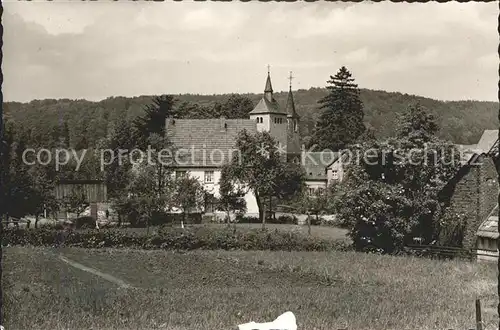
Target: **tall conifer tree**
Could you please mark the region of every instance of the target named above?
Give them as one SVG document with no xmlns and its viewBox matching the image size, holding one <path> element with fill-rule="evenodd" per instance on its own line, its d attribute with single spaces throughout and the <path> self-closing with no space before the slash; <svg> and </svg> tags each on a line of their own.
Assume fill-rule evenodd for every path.
<svg viewBox="0 0 500 330">
<path fill-rule="evenodd" d="M 329 94 L 319 101 L 321 111 L 323 111 L 318 120 L 313 134 L 312 143 L 317 145 L 320 149 L 330 149 L 336 151 L 347 147 L 351 144 L 355 143 L 365 130 L 365 126 L 363 122 L 364 115 L 363 110 L 363 105 L 360 99 L 358 85 L 354 83 L 354 78 L 344 65 L 343 65 L 335 76 L 330 76 L 327 87 Z"/>
</svg>

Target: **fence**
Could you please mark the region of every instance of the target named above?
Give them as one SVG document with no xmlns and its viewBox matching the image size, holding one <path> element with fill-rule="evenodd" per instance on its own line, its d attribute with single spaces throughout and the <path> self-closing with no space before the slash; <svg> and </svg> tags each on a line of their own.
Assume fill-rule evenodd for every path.
<svg viewBox="0 0 500 330">
<path fill-rule="evenodd" d="M 442 246 L 430 245 L 418 245 L 406 245 L 405 248 L 406 252 L 421 256 L 435 257 L 446 258 L 462 258 L 471 260 L 478 259 L 496 259 L 498 256 L 498 250 L 484 249 L 466 249 L 459 247 Z"/>
</svg>

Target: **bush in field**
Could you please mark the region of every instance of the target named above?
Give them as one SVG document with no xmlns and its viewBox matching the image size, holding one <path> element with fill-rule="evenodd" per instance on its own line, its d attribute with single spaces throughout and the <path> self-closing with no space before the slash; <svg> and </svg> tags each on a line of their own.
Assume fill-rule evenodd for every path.
<svg viewBox="0 0 500 330">
<path fill-rule="evenodd" d="M 261 223 L 260 219 L 257 217 L 248 216 L 244 216 L 240 214 L 239 213 L 236 217 L 236 222 L 241 223 Z"/>
<path fill-rule="evenodd" d="M 163 226 L 155 234 L 149 235 L 116 229 L 100 230 L 91 229 L 91 230 L 60 231 L 49 229 L 5 229 L 2 245 L 56 246 L 62 244 L 66 246 L 88 248 L 101 248 L 106 247 L 123 248 L 182 250 L 204 249 L 241 250 L 275 250 L 298 251 L 312 251 L 343 250 L 348 248 L 343 241 L 330 241 L 295 233 L 264 230 L 237 231 L 231 228 L 219 228 L 199 227 L 182 229 L 173 227 Z"/>
<path fill-rule="evenodd" d="M 268 221 L 269 223 L 284 224 L 297 224 L 298 222 L 298 218 L 292 215 L 281 215 L 275 220 L 273 219 Z"/>
<path fill-rule="evenodd" d="M 441 190 L 454 174 L 459 164 L 459 154 L 451 143 L 441 141 L 434 136 L 437 126 L 428 111 L 417 104 L 411 107 L 401 118 L 396 137 L 383 142 L 371 141 L 359 146 L 358 154 L 363 156 L 363 159 L 347 168 L 346 178 L 339 188 L 339 197 L 336 203 L 338 217 L 350 230 L 350 235 L 357 249 L 393 253 L 400 251 L 405 244 L 412 243 L 417 236 L 423 244 L 430 244 L 437 239 L 441 228 L 442 204 L 438 197 Z"/>
<path fill-rule="evenodd" d="M 75 220 L 75 225 L 76 229 L 91 229 L 96 227 L 96 223 L 95 219 L 89 216 L 84 216 L 86 217 L 80 217 Z"/>
</svg>

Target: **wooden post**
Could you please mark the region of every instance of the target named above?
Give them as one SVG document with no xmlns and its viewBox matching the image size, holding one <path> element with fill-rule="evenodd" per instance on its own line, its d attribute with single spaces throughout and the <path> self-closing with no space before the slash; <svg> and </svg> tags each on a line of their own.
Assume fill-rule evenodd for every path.
<svg viewBox="0 0 500 330">
<path fill-rule="evenodd" d="M 482 320 L 480 299 L 476 299 L 475 303 L 476 315 L 476 329 L 479 330 L 483 330 Z"/>
<path fill-rule="evenodd" d="M 311 223 L 310 216 L 310 212 L 308 209 L 307 214 L 307 219 L 308 231 L 308 235 L 311 235 Z"/>
<path fill-rule="evenodd" d="M 96 222 L 97 224 L 98 216 L 98 207 L 97 203 L 93 202 L 91 203 L 90 204 L 90 215 Z"/>
</svg>

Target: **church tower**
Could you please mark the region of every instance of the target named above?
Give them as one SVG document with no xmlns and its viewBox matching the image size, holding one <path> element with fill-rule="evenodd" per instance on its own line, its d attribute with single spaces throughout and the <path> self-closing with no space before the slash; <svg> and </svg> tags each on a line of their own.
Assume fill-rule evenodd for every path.
<svg viewBox="0 0 500 330">
<path fill-rule="evenodd" d="M 255 107 L 249 114 L 251 119 L 256 122 L 257 131 L 268 131 L 284 149 L 287 144 L 287 115 L 286 111 L 282 109 L 274 98 L 269 69 L 268 65 L 268 73 L 263 97 Z"/>
<path fill-rule="evenodd" d="M 293 80 L 292 72 L 290 72 L 290 76 L 289 78 L 290 82 L 288 96 L 285 109 L 287 113 L 287 160 L 293 162 L 300 161 L 301 153 L 301 147 L 302 143 L 299 130 L 299 120 L 300 118 L 296 112 L 292 90 L 292 78 Z"/>
</svg>

